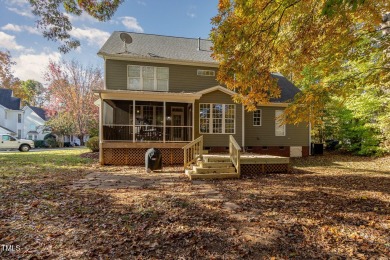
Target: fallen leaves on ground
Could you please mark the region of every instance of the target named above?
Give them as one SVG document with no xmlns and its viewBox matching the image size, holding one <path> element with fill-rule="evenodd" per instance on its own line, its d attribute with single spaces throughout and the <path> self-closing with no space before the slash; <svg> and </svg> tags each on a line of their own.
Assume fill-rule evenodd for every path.
<svg viewBox="0 0 390 260">
<path fill-rule="evenodd" d="M 0 168 L 9 171 L 1 177 L 0 244 L 20 246 L 20 250 L 12 252 L 1 251 L 0 257 L 33 259 L 50 258 L 81 259 L 200 259 L 204 258 L 213 259 L 343 259 L 347 258 L 366 259 L 386 259 L 390 257 L 390 156 L 376 159 L 334 154 L 316 157 L 294 159 L 292 173 L 288 174 L 244 175 L 238 180 L 200 181 L 191 182 L 183 175 L 179 167 L 165 167 L 163 173 L 145 174 L 143 167 L 101 167 L 95 162 L 87 162 L 80 168 L 41 169 L 31 172 L 26 164 L 17 166 L 22 173 L 10 174 L 10 166 L 4 159 Z M 126 188 L 103 185 L 74 187 L 74 183 L 84 180 L 91 181 L 87 177 L 96 172 L 102 173 L 102 182 L 110 182 L 108 176 L 112 175 L 117 183 L 121 181 L 132 181 L 133 185 Z M 101 176 L 94 174 L 94 181 Z"/>
</svg>

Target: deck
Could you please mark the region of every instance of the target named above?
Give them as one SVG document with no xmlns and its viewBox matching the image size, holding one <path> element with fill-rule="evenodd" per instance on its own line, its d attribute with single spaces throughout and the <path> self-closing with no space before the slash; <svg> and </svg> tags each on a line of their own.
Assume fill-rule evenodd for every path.
<svg viewBox="0 0 390 260">
<path fill-rule="evenodd" d="M 241 153 L 240 158 L 240 163 L 241 165 L 250 164 L 289 164 L 289 162 L 290 158 L 288 157 L 277 156 L 271 155 L 266 155 L 251 153 Z M 230 158 L 228 154 L 216 154 L 212 153 L 214 154 L 204 154 L 203 157 L 206 158 Z"/>
<path fill-rule="evenodd" d="M 289 173 L 289 157 L 285 157 L 269 155 L 264 155 L 249 153 L 242 153 L 240 156 L 240 171 L 237 172 L 231 161 L 229 154 L 204 154 L 202 160 L 197 162 L 191 169 L 185 171 L 185 173 L 191 180 L 198 179 L 215 179 L 238 178 L 242 175 L 251 174 L 278 173 Z"/>
</svg>

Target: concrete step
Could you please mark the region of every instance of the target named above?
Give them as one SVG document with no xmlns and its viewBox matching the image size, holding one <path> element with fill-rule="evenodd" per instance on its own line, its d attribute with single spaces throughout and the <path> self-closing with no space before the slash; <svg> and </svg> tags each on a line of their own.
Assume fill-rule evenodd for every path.
<svg viewBox="0 0 390 260">
<path fill-rule="evenodd" d="M 205 162 L 230 162 L 230 157 L 228 156 L 209 156 L 205 155 L 207 156 L 203 156 Z"/>
<path fill-rule="evenodd" d="M 230 167 L 212 168 L 203 168 L 198 166 L 194 166 L 193 169 L 194 170 L 196 174 L 200 174 L 217 173 L 230 173 L 235 172 L 235 168 L 234 167 Z"/>
<path fill-rule="evenodd" d="M 238 173 L 234 172 L 230 173 L 215 173 L 199 174 L 195 173 L 189 174 L 186 173 L 190 180 L 203 179 L 236 179 L 240 177 Z"/>
<path fill-rule="evenodd" d="M 197 165 L 203 168 L 225 168 L 232 167 L 232 163 L 230 162 L 204 162 L 202 161 Z"/>
</svg>

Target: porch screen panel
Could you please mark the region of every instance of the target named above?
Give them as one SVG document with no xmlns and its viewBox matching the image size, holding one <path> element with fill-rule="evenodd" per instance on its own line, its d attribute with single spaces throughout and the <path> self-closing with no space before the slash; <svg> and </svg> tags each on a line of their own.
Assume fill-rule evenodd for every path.
<svg viewBox="0 0 390 260">
<path fill-rule="evenodd" d="M 210 129 L 210 104 L 200 104 L 200 133 L 209 133 Z"/>
<path fill-rule="evenodd" d="M 212 133 L 222 133 L 223 125 L 223 105 L 221 104 L 213 104 L 212 107 L 213 107 L 212 112 L 213 120 L 212 118 L 213 129 Z"/>
</svg>

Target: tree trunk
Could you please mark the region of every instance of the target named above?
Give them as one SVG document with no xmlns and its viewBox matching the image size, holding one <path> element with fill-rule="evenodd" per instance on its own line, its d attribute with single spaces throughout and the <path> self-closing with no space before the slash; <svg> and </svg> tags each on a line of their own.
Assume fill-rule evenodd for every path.
<svg viewBox="0 0 390 260">
<path fill-rule="evenodd" d="M 80 141 L 80 146 L 84 146 L 85 145 L 84 140 L 84 135 L 78 135 L 78 137 Z"/>
</svg>

